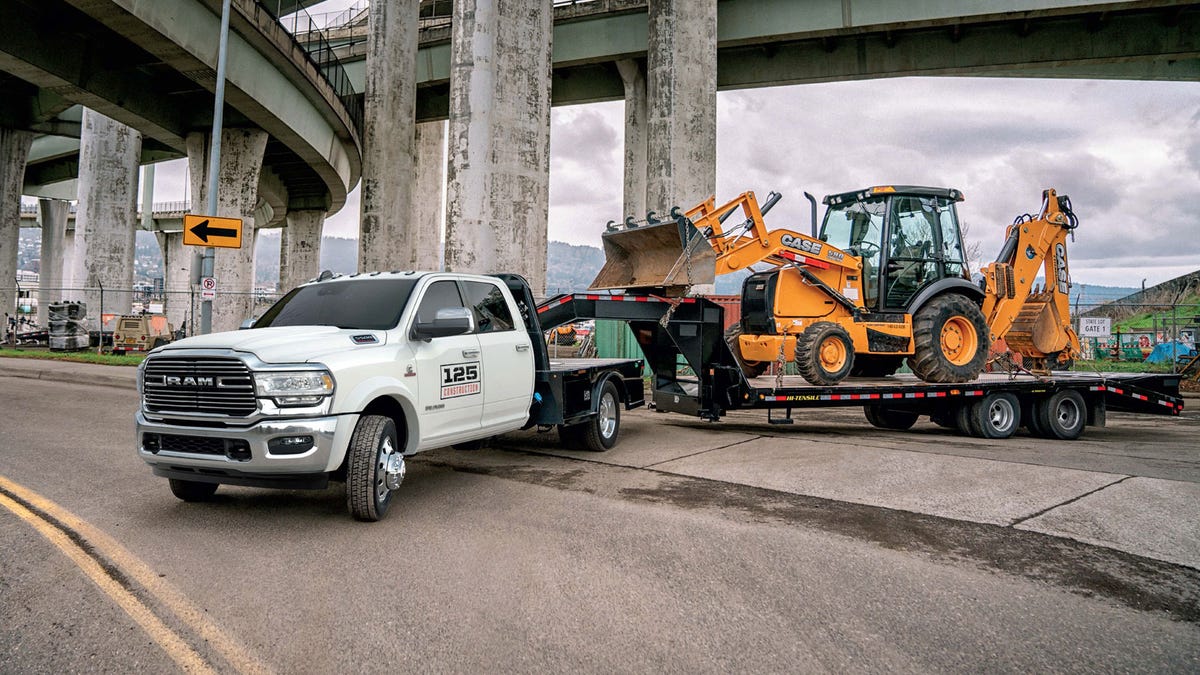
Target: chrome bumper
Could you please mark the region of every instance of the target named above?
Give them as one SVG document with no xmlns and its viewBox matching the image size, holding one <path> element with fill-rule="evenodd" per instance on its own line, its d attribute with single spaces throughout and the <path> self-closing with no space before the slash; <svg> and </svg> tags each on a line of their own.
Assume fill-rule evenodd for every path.
<svg viewBox="0 0 1200 675">
<path fill-rule="evenodd" d="M 136 416 L 136 442 L 139 456 L 149 464 L 158 468 L 177 467 L 246 475 L 313 474 L 334 471 L 341 465 L 349 439 L 358 421 L 356 414 L 274 421 L 264 420 L 246 428 L 215 428 L 166 424 L 149 419 L 139 410 Z M 191 439 L 243 440 L 249 447 L 249 459 L 235 458 L 221 454 L 180 451 L 166 448 L 153 452 L 146 448 L 147 433 Z M 269 444 L 274 438 L 310 436 L 314 439 L 310 448 L 296 454 L 275 454 L 270 451 Z"/>
</svg>

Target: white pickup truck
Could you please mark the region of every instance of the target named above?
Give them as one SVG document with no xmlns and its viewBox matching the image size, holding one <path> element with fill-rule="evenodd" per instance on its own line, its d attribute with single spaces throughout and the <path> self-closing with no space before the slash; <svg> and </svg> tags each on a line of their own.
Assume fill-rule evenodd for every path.
<svg viewBox="0 0 1200 675">
<path fill-rule="evenodd" d="M 550 359 L 530 288 L 516 275 L 485 276 L 450 273 L 394 272 L 343 276 L 327 274 L 290 292 L 245 330 L 192 337 L 155 349 L 142 364 L 138 377 L 141 405 L 136 415 L 137 451 L 158 476 L 168 477 L 173 494 L 186 501 L 209 500 L 221 483 L 259 487 L 324 489 L 330 480 L 345 481 L 348 509 L 356 519 L 374 521 L 383 517 L 405 475 L 405 456 L 445 446 L 478 446 L 493 436 L 523 428 L 558 429 L 564 445 L 600 451 L 614 446 L 619 433 L 620 409 L 644 405 L 641 359 Z"/>
</svg>

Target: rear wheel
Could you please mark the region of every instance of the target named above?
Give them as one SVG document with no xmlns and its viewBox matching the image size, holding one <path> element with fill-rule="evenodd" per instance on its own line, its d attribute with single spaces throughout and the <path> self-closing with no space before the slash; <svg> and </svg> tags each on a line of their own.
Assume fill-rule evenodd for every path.
<svg viewBox="0 0 1200 675">
<path fill-rule="evenodd" d="M 1049 397 L 1033 404 L 1033 413 L 1037 418 L 1037 435 L 1047 438 L 1062 440 L 1076 440 L 1082 433 L 1086 423 L 1087 411 L 1083 396 L 1074 390 L 1060 390 Z"/>
<path fill-rule="evenodd" d="M 218 489 L 218 483 L 211 483 L 192 481 L 171 478 L 169 481 L 170 488 L 173 494 L 178 498 L 186 502 L 201 502 L 210 500 Z"/>
<path fill-rule="evenodd" d="M 989 347 L 989 329 L 980 307 L 961 294 L 950 294 L 934 298 L 919 309 L 913 317 L 914 354 L 907 361 L 914 374 L 925 382 L 946 383 L 966 382 L 976 378 L 982 372 L 987 360 Z"/>
<path fill-rule="evenodd" d="M 906 430 L 912 427 L 919 417 L 919 413 L 908 411 L 883 408 L 882 406 L 864 406 L 864 413 L 869 423 L 877 428 L 893 430 Z"/>
<path fill-rule="evenodd" d="M 1001 439 L 1011 437 L 1020 425 L 1020 404 L 1016 397 L 1009 393 L 990 393 L 969 406 L 969 422 L 972 436 L 990 439 Z"/>
<path fill-rule="evenodd" d="M 853 345 L 848 333 L 840 326 L 831 322 L 819 322 L 809 326 L 796 338 L 795 353 L 795 361 L 798 370 L 805 380 L 814 385 L 833 385 L 845 379 L 853 367 L 854 356 Z"/>
<path fill-rule="evenodd" d="M 347 459 L 346 491 L 348 509 L 355 519 L 363 521 L 379 521 L 387 514 L 394 492 L 399 488 L 405 474 L 405 463 L 398 444 L 395 422 L 389 417 L 377 415 L 366 415 L 361 417 L 350 440 Z"/>
<path fill-rule="evenodd" d="M 596 415 L 586 422 L 570 425 L 562 425 L 558 427 L 560 444 L 567 449 L 603 452 L 611 448 L 616 444 L 619 433 L 621 401 L 615 385 L 610 381 L 601 386 Z"/>
</svg>

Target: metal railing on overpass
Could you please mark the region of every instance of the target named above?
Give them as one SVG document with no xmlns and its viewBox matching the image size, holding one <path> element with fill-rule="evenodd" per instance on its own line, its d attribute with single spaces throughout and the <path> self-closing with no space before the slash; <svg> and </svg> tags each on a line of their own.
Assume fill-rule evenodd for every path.
<svg viewBox="0 0 1200 675">
<path fill-rule="evenodd" d="M 155 202 L 152 207 L 152 212 L 156 214 L 184 213 L 188 213 L 190 208 L 190 201 L 167 201 L 167 202 Z M 38 204 L 20 204 L 20 212 L 21 216 L 38 215 Z M 68 206 L 69 214 L 77 214 L 77 203 L 73 202 Z"/>
<path fill-rule="evenodd" d="M 336 54 L 335 49 L 326 38 L 325 29 L 316 29 L 317 21 L 303 9 L 282 16 L 283 4 L 281 0 L 256 0 L 257 4 L 279 23 L 292 37 L 293 41 L 305 51 L 308 58 L 330 85 L 345 107 L 357 132 L 362 133 L 364 111 L 362 101 L 353 87 L 350 79 Z M 304 40 L 297 38 L 298 34 L 304 35 Z"/>
</svg>

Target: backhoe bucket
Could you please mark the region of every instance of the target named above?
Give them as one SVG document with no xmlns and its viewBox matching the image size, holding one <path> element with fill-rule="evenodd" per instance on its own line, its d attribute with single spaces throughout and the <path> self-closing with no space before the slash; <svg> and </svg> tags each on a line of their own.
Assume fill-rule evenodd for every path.
<svg viewBox="0 0 1200 675">
<path fill-rule="evenodd" d="M 595 290 L 624 289 L 630 291 L 656 291 L 672 296 L 683 295 L 693 285 L 710 285 L 714 283 L 716 254 L 707 240 L 686 218 L 607 232 L 602 235 L 606 263 L 588 289 Z"/>
</svg>

